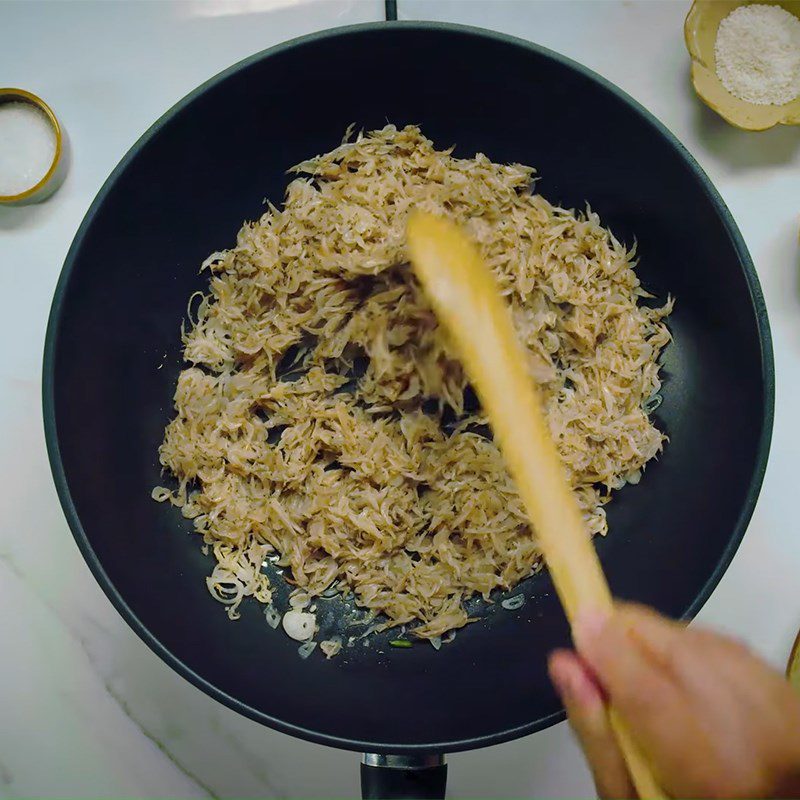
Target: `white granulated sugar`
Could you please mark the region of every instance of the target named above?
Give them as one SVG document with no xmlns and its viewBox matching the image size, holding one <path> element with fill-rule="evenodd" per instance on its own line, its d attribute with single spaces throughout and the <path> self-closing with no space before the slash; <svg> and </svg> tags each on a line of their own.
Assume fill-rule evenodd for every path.
<svg viewBox="0 0 800 800">
<path fill-rule="evenodd" d="M 719 26 L 715 44 L 716 73 L 723 85 L 730 93 L 747 102 L 762 105 L 782 105 L 794 99 L 800 92 L 800 20 L 779 6 L 760 4 L 739 6 L 724 18 Z"/>
<path fill-rule="evenodd" d="M 20 194 L 34 186 L 45 176 L 53 162 L 56 148 L 55 132 L 44 113 L 29 103 L 13 101 L 0 104 L 0 196 L 11 196 Z"/>
</svg>

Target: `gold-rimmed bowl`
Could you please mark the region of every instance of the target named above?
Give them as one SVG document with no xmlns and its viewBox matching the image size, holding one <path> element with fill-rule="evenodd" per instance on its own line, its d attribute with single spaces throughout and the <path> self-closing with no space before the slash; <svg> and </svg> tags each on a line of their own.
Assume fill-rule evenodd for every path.
<svg viewBox="0 0 800 800">
<path fill-rule="evenodd" d="M 800 633 L 798 633 L 793 645 L 788 661 L 786 671 L 786 676 L 790 683 L 800 692 Z"/>
<path fill-rule="evenodd" d="M 686 45 L 691 57 L 691 79 L 696 92 L 702 101 L 731 124 L 741 129 L 753 131 L 765 130 L 779 124 L 790 125 L 800 125 L 800 96 L 782 106 L 753 104 L 742 100 L 727 91 L 717 76 L 715 70 L 715 41 L 720 22 L 737 7 L 755 2 L 779 6 L 800 19 L 800 0 L 695 0 L 685 20 L 684 31 Z"/>
<path fill-rule="evenodd" d="M 55 138 L 55 149 L 53 159 L 46 173 L 37 183 L 20 193 L 12 195 L 0 195 L 0 205 L 24 205 L 39 202 L 51 195 L 60 184 L 64 174 L 64 160 L 65 142 L 64 133 L 58 119 L 48 104 L 36 95 L 26 90 L 15 88 L 0 88 L 0 105 L 13 102 L 22 102 L 30 105 L 42 112 L 51 125 Z"/>
</svg>

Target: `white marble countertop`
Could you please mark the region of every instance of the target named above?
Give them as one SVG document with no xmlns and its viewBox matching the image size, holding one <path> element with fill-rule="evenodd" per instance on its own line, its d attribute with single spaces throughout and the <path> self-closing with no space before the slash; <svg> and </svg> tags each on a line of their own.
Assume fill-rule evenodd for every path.
<svg viewBox="0 0 800 800">
<path fill-rule="evenodd" d="M 0 2 L 4 42 L 0 59 L 0 83 L 36 91 L 53 105 L 71 137 L 74 164 L 63 188 L 42 206 L 0 210 L 0 275 L 5 303 L 0 326 L 0 644 L 0 797 L 63 796 L 100 797 L 356 797 L 357 756 L 298 741 L 260 726 L 219 705 L 172 672 L 128 628 L 96 585 L 72 540 L 52 486 L 43 439 L 40 403 L 40 362 L 49 301 L 68 246 L 97 189 L 121 156 L 154 119 L 196 85 L 243 57 L 285 39 L 317 29 L 383 18 L 380 0 L 184 0 L 179 2 Z M 737 557 L 699 618 L 742 636 L 778 666 L 783 664 L 800 620 L 800 535 L 795 502 L 800 423 L 796 409 L 800 390 L 800 127 L 750 134 L 732 129 L 699 104 L 690 91 L 681 24 L 689 3 L 597 0 L 573 2 L 478 0 L 399 0 L 400 18 L 456 21 L 493 28 L 530 39 L 579 60 L 623 88 L 657 115 L 692 152 L 717 186 L 739 224 L 756 263 L 769 308 L 777 363 L 778 389 L 772 456 L 757 510 Z M 590 778 L 564 724 L 520 741 L 450 758 L 450 797 L 591 796 Z"/>
</svg>

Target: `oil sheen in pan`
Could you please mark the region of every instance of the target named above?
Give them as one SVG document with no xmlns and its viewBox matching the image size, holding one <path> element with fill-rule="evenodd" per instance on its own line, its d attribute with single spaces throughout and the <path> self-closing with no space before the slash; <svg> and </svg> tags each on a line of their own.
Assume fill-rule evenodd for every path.
<svg viewBox="0 0 800 800">
<path fill-rule="evenodd" d="M 406 626 L 399 626 L 383 630 L 375 630 L 388 620 L 384 615 L 374 615 L 358 606 L 352 593 L 345 596 L 334 588 L 310 600 L 306 610 L 314 610 L 318 628 L 313 641 L 318 642 L 336 640 L 341 641 L 342 649 L 337 658 L 347 660 L 350 654 L 366 648 L 375 656 L 384 656 L 394 651 L 411 647 L 420 648 L 432 646 L 436 651 L 452 643 L 458 635 L 466 635 L 475 627 L 483 627 L 495 617 L 527 615 L 537 615 L 536 602 L 538 594 L 535 579 L 542 566 L 536 565 L 533 575 L 508 591 L 493 591 L 488 602 L 479 595 L 471 596 L 464 604 L 472 622 L 461 629 L 450 631 L 442 637 L 426 640 L 415 639 Z M 279 620 L 290 607 L 289 599 L 294 587 L 287 582 L 284 568 L 278 565 L 279 557 L 275 553 L 263 562 L 262 571 L 269 577 L 273 596 L 272 603 L 263 610 L 270 624 L 265 626 L 265 632 L 274 627 L 277 635 L 285 636 L 280 627 Z M 257 603 L 253 598 L 247 598 L 242 604 L 242 611 Z M 311 653 L 301 645 L 301 655 L 307 656 Z"/>
</svg>

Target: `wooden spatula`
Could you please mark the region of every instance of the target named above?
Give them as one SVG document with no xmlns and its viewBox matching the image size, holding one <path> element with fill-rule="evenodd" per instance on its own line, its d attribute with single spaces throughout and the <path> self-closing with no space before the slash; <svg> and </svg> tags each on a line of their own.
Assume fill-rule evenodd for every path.
<svg viewBox="0 0 800 800">
<path fill-rule="evenodd" d="M 611 610 L 613 599 L 545 420 L 537 387 L 526 368 L 525 354 L 514 330 L 509 308 L 501 296 L 495 280 L 474 244 L 451 222 L 418 211 L 409 218 L 407 233 L 412 265 L 439 319 L 453 341 L 490 422 L 494 434 L 535 529 L 556 588 L 570 623 L 584 610 Z M 640 798 L 661 798 L 665 796 L 656 783 L 649 767 L 617 715 L 610 709 L 611 722 Z"/>
</svg>

